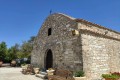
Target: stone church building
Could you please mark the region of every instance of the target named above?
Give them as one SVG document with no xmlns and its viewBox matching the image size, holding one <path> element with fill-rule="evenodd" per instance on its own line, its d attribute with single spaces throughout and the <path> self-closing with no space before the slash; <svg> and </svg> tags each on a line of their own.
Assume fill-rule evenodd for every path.
<svg viewBox="0 0 120 80">
<path fill-rule="evenodd" d="M 59 13 L 55 13 L 48 16 L 42 26 L 35 40 L 31 58 L 31 64 L 38 67 L 47 69 L 53 67 L 51 68 L 55 68 L 55 67 L 73 70 L 75 71 L 82 70 L 85 72 L 85 76 L 86 76 L 88 80 L 97 80 L 101 78 L 101 74 L 112 72 L 120 72 L 120 33 L 113 30 L 109 29 L 97 24 L 81 19 L 79 19 L 73 18 L 64 14 Z"/>
</svg>

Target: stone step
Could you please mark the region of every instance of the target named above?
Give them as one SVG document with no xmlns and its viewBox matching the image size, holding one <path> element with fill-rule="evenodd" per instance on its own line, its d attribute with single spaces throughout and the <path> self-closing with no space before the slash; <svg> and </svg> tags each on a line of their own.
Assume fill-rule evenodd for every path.
<svg viewBox="0 0 120 80">
<path fill-rule="evenodd" d="M 40 72 L 40 74 L 35 74 L 37 78 L 38 77 L 41 78 L 45 80 L 49 80 L 47 78 L 47 73 L 45 72 Z"/>
<path fill-rule="evenodd" d="M 45 75 L 39 74 L 35 74 L 35 76 L 43 79 L 45 78 Z"/>
<path fill-rule="evenodd" d="M 46 72 L 40 72 L 40 74 L 44 75 L 48 75 L 47 74 Z"/>
</svg>

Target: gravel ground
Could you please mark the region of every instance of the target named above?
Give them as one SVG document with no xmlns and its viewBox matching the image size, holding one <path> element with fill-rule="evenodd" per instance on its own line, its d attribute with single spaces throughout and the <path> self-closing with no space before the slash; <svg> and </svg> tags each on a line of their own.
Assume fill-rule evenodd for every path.
<svg viewBox="0 0 120 80">
<path fill-rule="evenodd" d="M 22 68 L 18 68 L 8 67 L 1 67 L 0 70 L 0 80 L 43 80 L 43 79 L 36 77 L 34 76 L 36 75 L 25 75 L 21 73 Z"/>
</svg>

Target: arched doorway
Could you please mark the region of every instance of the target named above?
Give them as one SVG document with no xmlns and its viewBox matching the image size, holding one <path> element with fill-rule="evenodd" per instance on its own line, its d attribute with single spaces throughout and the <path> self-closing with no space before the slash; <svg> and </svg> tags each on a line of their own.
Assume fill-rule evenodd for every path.
<svg viewBox="0 0 120 80">
<path fill-rule="evenodd" d="M 47 50 L 45 61 L 45 67 L 46 69 L 51 68 L 52 68 L 53 64 L 53 57 L 51 49 Z"/>
</svg>

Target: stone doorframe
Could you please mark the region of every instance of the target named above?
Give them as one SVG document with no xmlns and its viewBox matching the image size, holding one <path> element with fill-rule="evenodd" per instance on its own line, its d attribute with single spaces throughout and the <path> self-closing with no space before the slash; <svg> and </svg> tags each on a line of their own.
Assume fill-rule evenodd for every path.
<svg viewBox="0 0 120 80">
<path fill-rule="evenodd" d="M 47 49 L 45 53 L 44 62 L 44 68 L 46 69 L 54 67 L 53 66 L 53 54 L 51 49 Z"/>
</svg>

